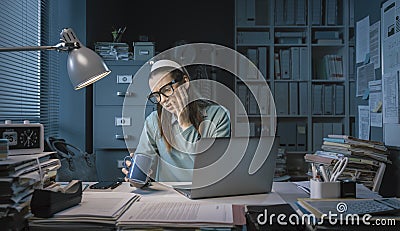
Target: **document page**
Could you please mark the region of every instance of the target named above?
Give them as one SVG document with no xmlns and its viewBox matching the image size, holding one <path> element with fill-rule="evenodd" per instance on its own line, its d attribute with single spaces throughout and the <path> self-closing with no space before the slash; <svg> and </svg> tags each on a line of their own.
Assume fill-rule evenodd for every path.
<svg viewBox="0 0 400 231">
<path fill-rule="evenodd" d="M 156 222 L 179 223 L 216 223 L 233 224 L 232 204 L 215 204 L 195 203 L 175 202 L 153 203 L 147 203 L 139 202 L 133 204 L 121 217 L 117 222 Z"/>
</svg>

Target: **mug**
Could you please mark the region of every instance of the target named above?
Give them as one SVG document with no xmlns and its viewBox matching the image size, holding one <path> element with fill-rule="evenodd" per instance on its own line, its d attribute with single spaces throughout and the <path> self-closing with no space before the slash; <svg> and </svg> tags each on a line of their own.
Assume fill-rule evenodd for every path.
<svg viewBox="0 0 400 231">
<path fill-rule="evenodd" d="M 148 182 L 149 178 L 150 171 L 152 164 L 152 157 L 148 155 L 140 154 L 135 154 L 134 157 L 128 156 L 125 157 L 123 162 L 124 168 L 128 170 L 127 178 L 132 185 L 136 187 L 143 187 Z M 126 166 L 126 161 L 131 161 L 131 163 L 130 167 Z"/>
</svg>

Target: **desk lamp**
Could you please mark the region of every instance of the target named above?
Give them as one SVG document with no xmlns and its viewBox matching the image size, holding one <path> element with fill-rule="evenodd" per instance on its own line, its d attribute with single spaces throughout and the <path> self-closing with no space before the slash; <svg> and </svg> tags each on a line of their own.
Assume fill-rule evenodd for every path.
<svg viewBox="0 0 400 231">
<path fill-rule="evenodd" d="M 63 51 L 67 51 L 69 54 L 67 60 L 67 68 L 70 79 L 75 90 L 77 90 L 87 86 L 106 76 L 111 72 L 101 58 L 95 52 L 84 46 L 81 43 L 71 28 L 65 28 L 60 32 L 61 42 L 56 45 L 52 46 L 32 46 L 22 47 L 0 48 L 0 52 L 25 51 L 50 50 Z"/>
</svg>

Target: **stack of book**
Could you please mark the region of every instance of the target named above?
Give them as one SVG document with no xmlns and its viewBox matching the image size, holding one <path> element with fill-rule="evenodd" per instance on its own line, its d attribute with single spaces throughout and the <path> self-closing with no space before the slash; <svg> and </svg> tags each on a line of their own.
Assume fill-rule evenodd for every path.
<svg viewBox="0 0 400 231">
<path fill-rule="evenodd" d="M 127 43 L 123 43 L 103 42 L 96 42 L 95 45 L 95 52 L 99 54 L 104 60 L 128 60 L 132 58 L 132 54 L 129 50 L 129 46 Z"/>
<path fill-rule="evenodd" d="M 328 135 L 323 141 L 322 150 L 318 151 L 314 154 L 309 154 L 305 155 L 305 160 L 308 162 L 327 165 L 334 165 L 339 158 L 348 157 L 348 163 L 344 171 L 338 179 L 351 179 L 363 184 L 374 191 L 378 191 L 382 180 L 386 165 L 391 162 L 388 158 L 388 151 L 384 144 L 380 142 L 364 140 L 344 135 Z"/>
<path fill-rule="evenodd" d="M 45 153 L 30 155 L 25 155 L 9 156 L 7 160 L 0 161 L 0 226 L 4 230 L 20 230 L 27 226 L 27 218 L 31 216 L 29 208 L 31 197 L 34 189 L 40 187 L 56 177 L 57 170 L 61 165 L 59 159 L 50 159 L 51 152 Z"/>
</svg>

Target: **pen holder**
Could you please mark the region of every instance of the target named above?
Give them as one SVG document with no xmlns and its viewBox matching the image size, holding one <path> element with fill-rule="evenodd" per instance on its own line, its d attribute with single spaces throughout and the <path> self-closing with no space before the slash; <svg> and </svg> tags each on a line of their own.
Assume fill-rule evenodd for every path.
<svg viewBox="0 0 400 231">
<path fill-rule="evenodd" d="M 323 182 L 317 181 L 313 179 L 310 179 L 310 198 L 314 199 L 335 198 L 340 198 L 341 194 L 341 182 L 337 181 L 333 182 Z"/>
</svg>

